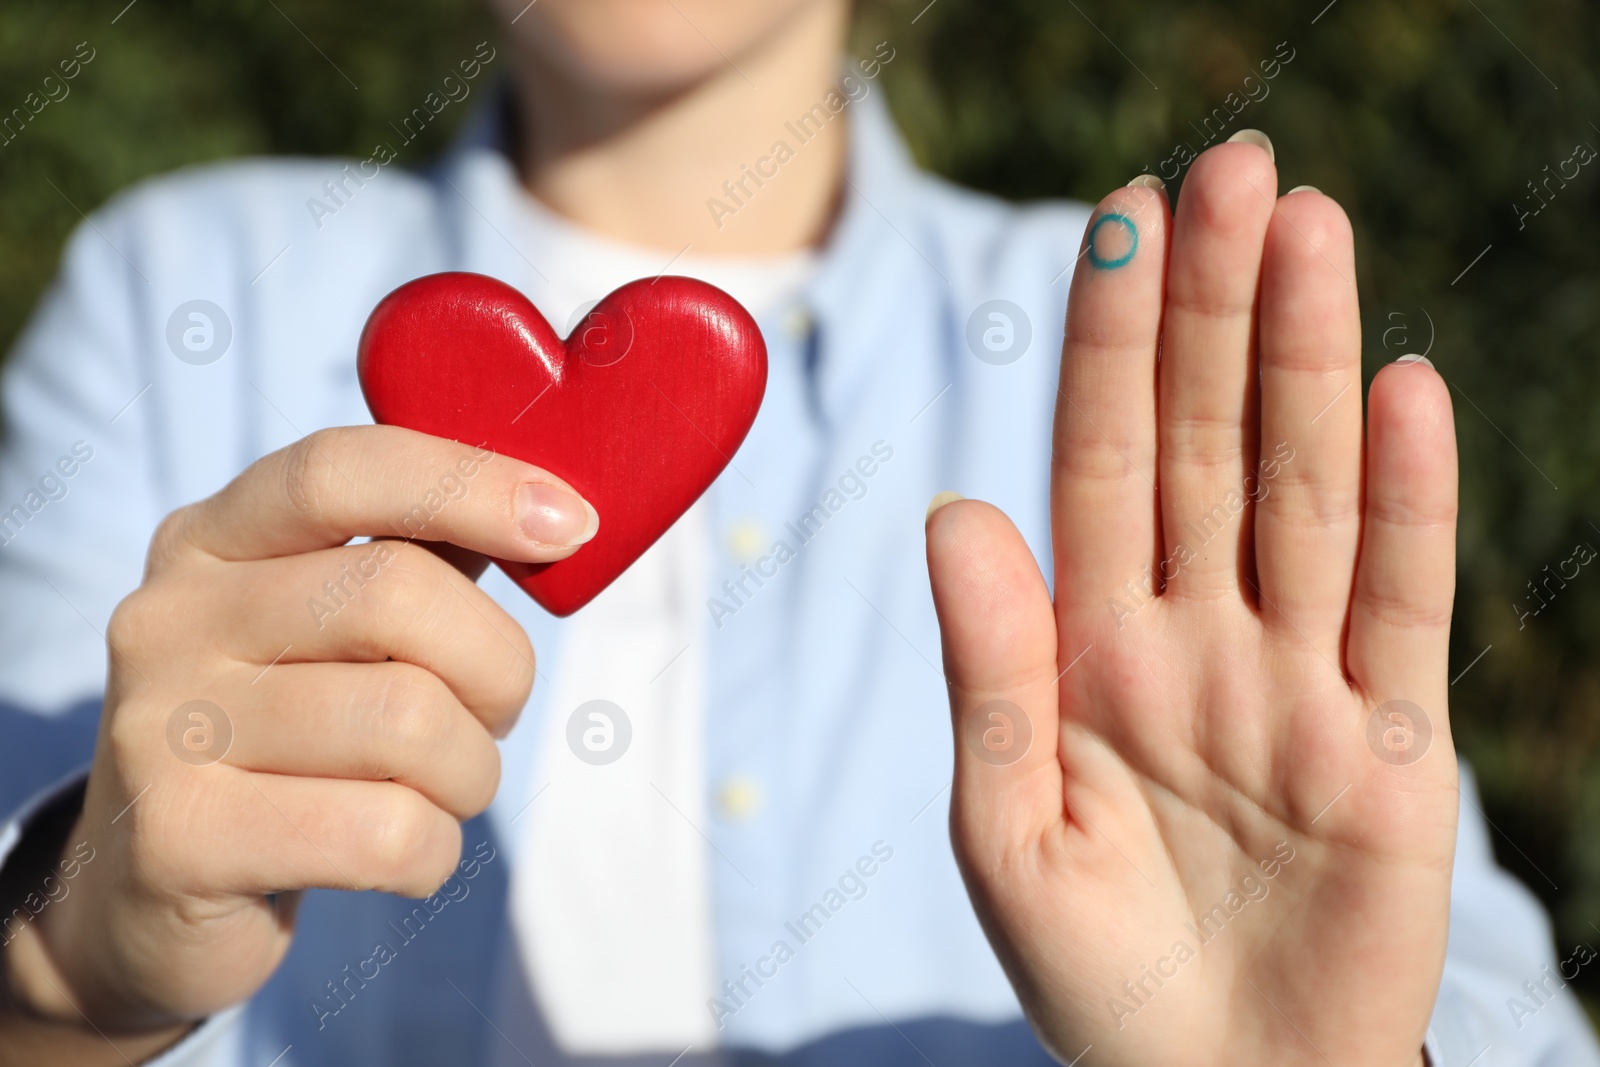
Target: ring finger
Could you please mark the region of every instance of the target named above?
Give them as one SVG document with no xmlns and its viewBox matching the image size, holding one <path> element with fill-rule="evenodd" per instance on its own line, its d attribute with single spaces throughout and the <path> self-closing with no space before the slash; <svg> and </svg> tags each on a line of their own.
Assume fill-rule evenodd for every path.
<svg viewBox="0 0 1600 1067">
<path fill-rule="evenodd" d="M 415 544 L 376 541 L 288 557 L 227 565 L 237 583 L 231 597 L 190 597 L 189 603 L 215 603 L 212 632 L 226 635 L 224 652 L 238 660 L 259 665 L 322 662 L 379 663 L 388 658 L 413 664 L 437 676 L 495 736 L 503 736 L 525 703 L 535 675 L 533 651 L 522 629 L 494 600 L 433 553 Z M 242 611 L 252 614 L 249 626 L 239 624 Z M 214 583 L 215 574 L 201 577 Z"/>
<path fill-rule="evenodd" d="M 232 739 L 221 759 L 245 770 L 303 777 L 393 781 L 413 789 L 461 820 L 483 811 L 493 797 L 500 775 L 499 751 L 490 735 L 437 677 L 409 663 L 391 662 L 378 664 L 315 663 L 279 664 L 262 673 L 247 667 L 218 687 L 217 702 L 228 716 Z"/>
</svg>

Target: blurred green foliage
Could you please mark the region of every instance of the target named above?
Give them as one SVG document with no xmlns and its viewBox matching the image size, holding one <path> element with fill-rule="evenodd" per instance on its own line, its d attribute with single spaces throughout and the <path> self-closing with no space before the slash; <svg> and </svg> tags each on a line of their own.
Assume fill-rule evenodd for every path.
<svg viewBox="0 0 1600 1067">
<path fill-rule="evenodd" d="M 0 145 L 0 344 L 7 348 L 57 263 L 62 241 L 81 217 L 131 182 L 181 166 L 247 154 L 342 154 L 366 158 L 380 138 L 397 139 L 387 123 L 410 109 L 493 31 L 486 6 L 466 0 L 400 0 L 376 7 L 286 0 L 138 0 L 124 10 L 125 0 L 9 0 L 0 12 L 0 118 L 23 105 L 29 92 L 45 97 L 44 80 L 85 41 L 94 53 L 59 102 L 48 103 L 15 139 Z M 419 165 L 444 143 L 463 109 L 451 108 L 406 149 L 399 162 Z"/>
<path fill-rule="evenodd" d="M 1458 608 L 1452 648 L 1452 716 L 1459 748 L 1476 766 L 1499 857 L 1551 905 L 1563 949 L 1600 934 L 1600 565 L 1583 566 L 1535 617 L 1527 584 L 1560 569 L 1578 543 L 1600 544 L 1600 219 L 1596 212 L 1600 165 L 1548 186 L 1548 206 L 1520 226 L 1517 210 L 1535 208 L 1527 182 L 1543 183 L 1582 142 L 1600 149 L 1600 94 L 1592 58 L 1600 54 L 1600 7 L 1587 0 L 1309 0 L 1151 0 L 1136 5 L 1103 0 L 864 0 L 856 30 L 863 54 L 887 39 L 900 56 L 883 73 L 890 101 L 920 159 L 949 178 L 1010 197 L 1069 196 L 1091 200 L 1143 170 L 1160 171 L 1181 143 L 1202 149 L 1205 117 L 1255 94 L 1226 131 L 1255 125 L 1273 136 L 1284 185 L 1314 184 L 1346 205 L 1357 233 L 1368 373 L 1403 352 L 1426 349 L 1455 390 L 1463 472 Z M 297 0 L 140 0 L 118 15 L 123 0 L 10 0 L 0 14 L 0 108 L 9 113 L 86 40 L 96 58 L 0 155 L 0 345 L 8 345 L 55 267 L 62 240 L 85 212 L 136 179 L 188 164 L 248 153 L 367 154 L 393 115 L 404 112 L 492 27 L 474 0 L 391 0 L 377 9 Z M 442 122 L 401 158 L 418 164 L 450 134 Z M 1293 52 L 1262 95 L 1259 63 Z M 1577 981 L 1594 1002 L 1600 971 Z"/>
</svg>

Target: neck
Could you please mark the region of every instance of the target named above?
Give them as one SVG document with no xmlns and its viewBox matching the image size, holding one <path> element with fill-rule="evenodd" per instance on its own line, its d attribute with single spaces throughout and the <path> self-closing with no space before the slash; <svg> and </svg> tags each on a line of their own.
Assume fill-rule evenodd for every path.
<svg viewBox="0 0 1600 1067">
<path fill-rule="evenodd" d="M 695 255 L 759 255 L 799 250 L 821 242 L 836 210 L 845 159 L 846 114 L 822 108 L 800 137 L 790 127 L 837 88 L 846 14 L 844 4 L 808 4 L 793 25 L 689 87 L 666 96 L 595 92 L 594 87 L 575 84 L 553 65 L 519 56 L 519 163 L 526 188 L 553 210 L 598 233 L 676 254 L 688 248 Z"/>
</svg>

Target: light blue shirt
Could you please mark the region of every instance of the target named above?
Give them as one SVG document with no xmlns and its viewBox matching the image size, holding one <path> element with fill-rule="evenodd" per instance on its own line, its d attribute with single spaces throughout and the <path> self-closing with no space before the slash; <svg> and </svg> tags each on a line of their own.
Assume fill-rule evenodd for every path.
<svg viewBox="0 0 1600 1067">
<path fill-rule="evenodd" d="M 951 735 L 921 537 L 925 504 L 947 488 L 994 502 L 1016 521 L 1048 575 L 1048 462 L 1061 327 L 1073 260 L 1090 209 L 1080 204 L 1007 205 L 918 172 L 875 95 L 851 106 L 849 177 L 842 212 L 801 302 L 762 323 L 771 365 L 767 397 L 748 439 L 708 496 L 717 545 L 707 601 L 742 572 L 723 535 L 738 525 L 778 536 L 877 448 L 876 470 L 773 577 L 709 628 L 707 791 L 733 778 L 760 783 L 764 803 L 749 819 L 711 821 L 714 958 L 731 980 L 879 841 L 894 851 L 855 900 L 725 1024 L 719 1049 L 691 1049 L 679 1064 L 1047 1064 L 970 909 L 948 842 Z M 101 210 L 71 238 L 61 275 L 19 343 L 4 380 L 6 442 L 0 461 L 0 736 L 0 810 L 15 813 L 0 842 L 8 852 L 34 799 L 88 762 L 104 679 L 103 627 L 115 603 L 138 585 L 148 536 L 164 513 L 212 493 L 254 460 L 319 427 L 368 422 L 352 358 L 366 313 L 397 284 L 434 271 L 469 269 L 522 285 L 532 270 L 559 271 L 519 239 L 524 194 L 484 112 L 436 168 L 421 174 L 390 167 L 328 218 L 306 209 L 343 162 L 263 159 L 191 170 L 142 185 Z M 320 1021 L 310 1005 L 415 904 L 375 894 L 309 893 L 291 955 L 254 1000 L 209 1022 L 160 1063 L 301 1066 L 574 1062 L 550 1046 L 506 924 L 507 873 L 518 861 L 510 820 L 528 794 L 534 719 L 547 714 L 540 683 L 521 726 L 505 744 L 501 798 L 466 828 L 467 853 L 482 856 L 466 896 L 449 904 L 335 1019 Z M 1544 976 L 1558 965 L 1547 920 L 1530 894 L 1497 867 L 1466 777 L 1449 952 L 1429 1048 L 1440 1067 L 1600 1063 L 1577 1003 Z M 177 359 L 167 334 L 175 309 L 198 299 L 223 308 L 231 333 L 224 357 L 201 365 Z M 564 630 L 494 571 L 483 580 L 552 664 Z M 1014 350 L 1000 355 L 969 342 L 969 322 L 991 300 L 1010 302 Z M 604 1062 L 666 1065 L 681 1049 Z"/>
</svg>

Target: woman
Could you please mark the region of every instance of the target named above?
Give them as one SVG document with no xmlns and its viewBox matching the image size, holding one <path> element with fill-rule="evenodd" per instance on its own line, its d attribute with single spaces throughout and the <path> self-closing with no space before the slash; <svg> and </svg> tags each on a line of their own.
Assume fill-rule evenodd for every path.
<svg viewBox="0 0 1600 1067">
<path fill-rule="evenodd" d="M 1009 207 L 918 174 L 889 125 L 876 83 L 895 41 L 840 69 L 845 0 L 502 3 L 508 46 L 467 55 L 366 160 L 254 161 L 178 175 L 128 193 L 73 239 L 63 276 L 20 344 L 7 381 L 6 543 L 5 730 L 14 758 L 0 1062 L 201 1064 L 678 1063 L 1385 1063 L 1596 1062 L 1582 1018 L 1551 972 L 1544 917 L 1494 864 L 1467 785 L 1460 841 L 1444 684 L 1456 488 L 1448 393 L 1425 360 L 1383 370 L 1374 384 L 1365 473 L 1351 233 L 1336 205 L 1308 187 L 1281 197 L 1269 139 L 1247 130 L 1193 163 L 1175 220 L 1159 182 L 1143 177 L 1100 204 Z M 561 328 L 621 281 L 671 272 L 712 280 L 746 303 L 769 341 L 768 395 L 750 436 L 714 488 L 620 581 L 570 621 L 549 618 L 484 562 L 570 556 L 607 520 L 541 468 L 368 422 L 354 375 L 353 349 L 367 311 L 400 282 L 450 268 L 495 275 L 522 289 Z M 510 71 L 441 164 L 422 175 L 392 167 L 417 125 Z"/>
</svg>

